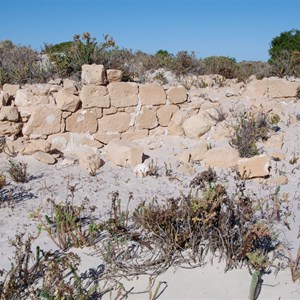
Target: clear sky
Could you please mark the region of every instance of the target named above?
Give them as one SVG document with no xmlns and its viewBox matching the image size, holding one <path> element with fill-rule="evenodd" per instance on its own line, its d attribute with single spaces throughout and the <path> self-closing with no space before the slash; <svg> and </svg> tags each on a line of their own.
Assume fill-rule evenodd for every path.
<svg viewBox="0 0 300 300">
<path fill-rule="evenodd" d="M 273 37 L 284 31 L 294 29 L 300 29 L 300 0 L 0 0 L 0 40 L 9 39 L 17 44 L 30 45 L 34 48 L 40 50 L 44 43 L 57 43 L 72 40 L 74 33 L 90 32 L 92 36 L 102 40 L 102 34 L 110 34 L 121 48 L 125 48 L 153 53 L 160 49 L 164 49 L 174 54 L 181 50 L 194 51 L 199 58 L 214 55 L 222 55 L 236 58 L 237 61 L 246 60 L 267 60 L 269 45 Z"/>
</svg>

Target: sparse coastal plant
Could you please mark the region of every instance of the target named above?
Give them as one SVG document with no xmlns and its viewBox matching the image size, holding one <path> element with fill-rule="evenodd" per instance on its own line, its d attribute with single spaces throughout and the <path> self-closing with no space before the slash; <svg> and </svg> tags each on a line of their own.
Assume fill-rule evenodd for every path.
<svg viewBox="0 0 300 300">
<path fill-rule="evenodd" d="M 257 149 L 256 143 L 259 141 L 265 141 L 268 139 L 270 130 L 271 130 L 271 125 L 268 118 L 268 115 L 264 113 L 252 114 L 254 113 L 248 113 L 250 114 L 245 114 L 239 117 L 238 124 L 234 128 L 235 131 L 233 136 L 230 141 L 231 146 L 232 146 L 238 150 L 241 157 L 251 157 L 259 154 L 258 147 Z"/>
<path fill-rule="evenodd" d="M 19 182 L 24 183 L 28 181 L 28 175 L 27 168 L 27 164 L 22 162 L 15 162 L 14 160 L 10 159 L 9 161 L 10 165 L 9 169 L 9 173 L 12 178 L 15 182 Z"/>
</svg>

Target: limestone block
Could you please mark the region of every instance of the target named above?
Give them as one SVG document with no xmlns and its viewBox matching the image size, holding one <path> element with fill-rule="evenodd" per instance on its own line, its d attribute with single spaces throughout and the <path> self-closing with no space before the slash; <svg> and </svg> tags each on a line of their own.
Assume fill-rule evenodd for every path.
<svg viewBox="0 0 300 300">
<path fill-rule="evenodd" d="M 205 153 L 204 158 L 205 166 L 215 168 L 213 167 L 220 168 L 231 168 L 236 167 L 240 158 L 238 151 L 236 149 L 229 147 L 217 147 L 209 150 Z"/>
<path fill-rule="evenodd" d="M 63 80 L 63 86 L 64 92 L 65 90 L 68 94 L 72 94 L 77 95 L 78 93 L 78 89 L 74 81 L 67 78 Z"/>
<path fill-rule="evenodd" d="M 56 159 L 51 155 L 49 153 L 41 152 L 43 151 L 38 151 L 37 153 L 36 151 L 34 158 L 35 156 L 35 159 L 42 162 L 47 164 L 52 165 L 56 163 Z"/>
<path fill-rule="evenodd" d="M 109 94 L 111 99 L 111 104 L 112 106 L 117 108 L 121 107 L 125 107 L 136 106 L 138 102 L 138 88 L 137 84 L 133 83 L 125 82 L 113 82 L 108 85 Z"/>
<path fill-rule="evenodd" d="M 192 149 L 190 150 L 191 158 L 192 161 L 200 161 L 204 159 L 206 154 L 208 150 L 208 146 L 207 143 L 203 142 L 201 143 Z"/>
<path fill-rule="evenodd" d="M 9 121 L 2 121 L 4 122 L 0 122 L 0 135 L 10 136 L 12 135 L 16 135 L 20 133 L 22 129 L 22 123 L 11 122 Z"/>
<path fill-rule="evenodd" d="M 81 90 L 80 94 L 80 98 L 82 102 L 82 107 L 85 108 L 90 108 L 94 107 L 103 108 L 109 108 L 110 106 L 110 98 L 107 87 L 103 86 L 88 85 L 84 85 Z"/>
<path fill-rule="evenodd" d="M 7 92 L 8 93 L 10 97 L 14 97 L 16 96 L 16 92 L 20 89 L 20 86 L 19 85 L 9 84 L 4 84 L 3 87 L 3 91 Z"/>
<path fill-rule="evenodd" d="M 0 121 L 7 121 L 18 122 L 19 120 L 19 113 L 17 107 L 9 106 L 4 106 L 1 108 L 0 115 Z"/>
<path fill-rule="evenodd" d="M 212 126 L 216 124 L 216 121 L 212 119 L 206 111 L 205 112 L 201 112 L 194 116 L 189 117 L 188 119 L 184 121 L 182 125 L 185 135 L 190 138 L 199 138 L 210 130 Z"/>
<path fill-rule="evenodd" d="M 260 177 L 265 177 L 269 175 L 270 173 L 270 159 L 269 155 L 263 154 L 261 155 L 256 156 L 249 158 L 243 158 L 238 161 L 238 171 L 241 177 L 248 179 Z"/>
<path fill-rule="evenodd" d="M 38 106 L 35 108 L 28 121 L 24 126 L 22 131 L 24 135 L 38 134 L 43 135 L 47 135 L 54 134 L 60 132 L 62 112 L 59 108 L 45 105 L 41 106 Z"/>
<path fill-rule="evenodd" d="M 177 106 L 173 105 L 166 105 L 161 107 L 157 110 L 157 114 L 159 125 L 163 127 L 167 127 L 169 124 L 174 113 L 180 109 Z"/>
<path fill-rule="evenodd" d="M 98 125 L 97 119 L 95 114 L 86 110 L 80 110 L 73 114 L 69 117 L 66 120 L 66 131 L 78 133 L 86 133 L 84 132 L 94 133 L 97 131 Z"/>
<path fill-rule="evenodd" d="M 160 84 L 153 82 L 155 83 L 141 84 L 139 87 L 139 96 L 141 100 L 142 105 L 164 105 L 166 102 L 166 94 L 163 88 Z"/>
<path fill-rule="evenodd" d="M 121 136 L 121 134 L 119 133 L 103 132 L 97 131 L 93 136 L 95 139 L 96 140 L 104 144 L 108 144 L 111 141 L 117 139 L 115 140 L 119 140 Z"/>
<path fill-rule="evenodd" d="M 107 69 L 107 78 L 109 83 L 114 82 L 119 82 L 121 81 L 123 76 L 123 72 L 121 70 L 113 69 Z"/>
<path fill-rule="evenodd" d="M 187 101 L 187 92 L 185 88 L 183 87 L 172 87 L 167 90 L 167 96 L 171 103 L 175 104 L 179 104 L 183 103 Z"/>
<path fill-rule="evenodd" d="M 104 165 L 104 161 L 100 158 L 98 154 L 96 153 L 91 149 L 87 147 L 80 147 L 75 153 L 79 160 L 79 164 L 81 168 L 89 172 L 93 172 L 100 168 L 100 167 Z"/>
<path fill-rule="evenodd" d="M 80 104 L 80 100 L 78 96 L 71 94 L 70 94 L 66 91 L 62 89 L 56 95 L 56 103 L 59 108 L 64 111 L 74 112 L 78 109 Z"/>
<path fill-rule="evenodd" d="M 102 117 L 102 118 L 98 120 L 98 131 L 101 132 L 117 132 L 121 133 L 126 131 L 129 127 L 130 126 L 131 118 L 130 114 L 129 114 L 125 112 L 122 112 L 111 115 L 106 115 Z"/>
<path fill-rule="evenodd" d="M 102 85 L 106 83 L 105 70 L 103 65 L 95 65 L 97 64 L 89 65 L 86 64 L 82 66 L 82 70 L 81 77 L 83 86 L 84 85 Z"/>
<path fill-rule="evenodd" d="M 121 138 L 121 140 L 128 141 L 132 141 L 140 139 L 143 139 L 147 137 L 148 135 L 148 130 L 146 129 L 140 129 L 142 130 L 137 129 L 136 130 L 132 130 L 128 131 L 122 133 Z"/>
<path fill-rule="evenodd" d="M 156 114 L 156 112 L 149 109 L 145 107 L 143 107 L 140 113 L 137 117 L 136 120 L 136 124 L 135 124 L 138 129 L 150 129 L 154 128 L 158 126 L 158 122 Z"/>
<path fill-rule="evenodd" d="M 109 143 L 107 147 L 107 153 L 108 159 L 114 163 L 119 166 L 126 167 L 132 166 L 130 167 L 132 167 L 142 163 L 143 157 L 143 150 L 139 145 L 132 142 L 120 141 L 118 140 L 114 140 L 110 142 Z"/>
</svg>

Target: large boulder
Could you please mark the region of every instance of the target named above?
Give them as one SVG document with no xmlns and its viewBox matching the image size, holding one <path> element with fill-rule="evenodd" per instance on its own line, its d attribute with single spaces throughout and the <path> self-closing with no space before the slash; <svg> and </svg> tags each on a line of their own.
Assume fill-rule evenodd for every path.
<svg viewBox="0 0 300 300">
<path fill-rule="evenodd" d="M 300 85 L 300 83 L 298 82 L 292 82 L 285 79 L 273 78 L 269 78 L 268 81 L 268 88 L 269 86 L 268 94 L 269 98 L 294 98 L 296 97 L 297 89 Z"/>
<path fill-rule="evenodd" d="M 138 102 L 138 88 L 137 84 L 133 83 L 123 82 L 113 82 L 108 85 L 109 94 L 111 99 L 111 104 L 112 106 L 117 108 L 121 107 L 125 107 L 136 106 Z"/>
<path fill-rule="evenodd" d="M 107 87 L 103 86 L 88 85 L 84 85 L 81 90 L 80 94 L 80 98 L 82 102 L 82 108 L 90 108 L 94 107 L 103 108 L 109 108 L 110 106 L 110 98 Z"/>
<path fill-rule="evenodd" d="M 56 103 L 59 108 L 64 111 L 74 112 L 78 109 L 80 104 L 80 100 L 78 96 L 74 95 L 69 93 L 63 89 L 56 94 Z"/>
<path fill-rule="evenodd" d="M 150 129 L 154 128 L 158 126 L 158 122 L 156 114 L 156 112 L 145 107 L 143 107 L 140 113 L 137 117 L 136 120 L 136 124 L 135 124 L 138 129 Z"/>
<path fill-rule="evenodd" d="M 248 179 L 260 177 L 265 177 L 269 175 L 270 173 L 270 156 L 266 154 L 261 154 L 263 155 L 259 155 L 249 158 L 244 158 L 239 160 L 238 163 L 238 171 L 241 177 Z"/>
<path fill-rule="evenodd" d="M 95 64 L 91 65 L 87 65 L 87 64 L 82 66 L 82 72 L 81 77 L 83 86 L 84 85 L 104 85 L 106 82 L 105 70 L 103 65 L 97 65 Z"/>
<path fill-rule="evenodd" d="M 2 121 L 4 122 L 0 122 L 0 135 L 10 136 L 12 135 L 16 135 L 20 133 L 22 129 L 22 123 L 11 122 L 9 121 Z"/>
<path fill-rule="evenodd" d="M 180 136 L 184 135 L 184 131 L 182 127 L 183 122 L 187 119 L 188 116 L 186 111 L 178 110 L 173 115 L 169 124 L 168 125 L 168 133 L 171 135 L 175 135 Z"/>
<path fill-rule="evenodd" d="M 200 161 L 204 159 L 206 154 L 208 150 L 208 146 L 206 142 L 201 142 L 195 147 L 190 150 L 191 160 L 196 162 Z"/>
<path fill-rule="evenodd" d="M 96 153 L 91 149 L 87 147 L 79 147 L 81 148 L 77 149 L 75 153 L 79 160 L 79 163 L 80 167 L 87 171 L 91 173 L 93 173 L 102 166 L 104 165 L 104 161 L 100 158 L 98 154 Z"/>
<path fill-rule="evenodd" d="M 150 83 L 146 84 L 141 84 L 139 87 L 139 96 L 141 100 L 142 105 L 164 105 L 166 102 L 166 94 L 163 88 L 160 84 L 156 83 Z"/>
<path fill-rule="evenodd" d="M 216 147 L 208 150 L 204 155 L 204 160 L 206 167 L 227 168 L 232 168 L 237 166 L 239 158 L 240 158 L 239 153 L 236 149 L 226 146 L 224 147 Z"/>
<path fill-rule="evenodd" d="M 10 97 L 14 97 L 16 96 L 16 92 L 20 89 L 20 86 L 19 85 L 9 84 L 4 84 L 3 87 L 3 91 L 7 92 L 8 93 Z"/>
<path fill-rule="evenodd" d="M 106 115 L 102 117 L 102 118 L 98 120 L 98 131 L 101 132 L 117 132 L 121 133 L 126 131 L 129 127 L 130 126 L 131 118 L 130 114 L 129 114 L 125 112 L 121 112 L 111 115 Z"/>
<path fill-rule="evenodd" d="M 44 106 L 39 106 L 35 108 L 28 121 L 24 126 L 22 131 L 24 135 L 29 135 L 33 134 L 40 135 L 47 135 L 54 134 L 60 132 L 61 128 L 61 124 L 62 112 L 59 108 L 51 106 L 43 105 Z"/>
<path fill-rule="evenodd" d="M 113 69 L 107 69 L 107 78 L 109 83 L 114 82 L 119 82 L 121 81 L 123 76 L 123 72 L 121 70 Z"/>
<path fill-rule="evenodd" d="M 108 159 L 114 163 L 119 166 L 126 167 L 132 166 L 130 167 L 132 167 L 142 163 L 143 157 L 143 150 L 139 145 L 132 142 L 129 142 L 117 140 L 110 141 L 107 147 L 107 153 Z"/>
<path fill-rule="evenodd" d="M 172 87 L 167 90 L 167 96 L 171 103 L 176 104 L 180 104 L 186 102 L 187 98 L 187 92 L 185 88 L 183 87 Z"/>
<path fill-rule="evenodd" d="M 212 126 L 216 124 L 216 122 L 212 117 L 211 119 L 210 112 L 209 113 L 208 110 L 200 112 L 196 115 L 192 116 L 183 122 L 182 126 L 184 131 L 185 135 L 190 138 L 199 138 L 210 130 Z"/>
<path fill-rule="evenodd" d="M 66 131 L 80 133 L 95 133 L 97 130 L 98 124 L 97 119 L 95 114 L 86 110 L 80 110 L 73 114 L 69 117 L 66 120 Z"/>
<path fill-rule="evenodd" d="M 0 115 L 0 121 L 7 121 L 18 122 L 19 120 L 19 113 L 17 107 L 9 106 L 4 106 L 1 108 Z"/>
<path fill-rule="evenodd" d="M 167 127 L 169 124 L 174 113 L 180 109 L 175 105 L 166 105 L 161 107 L 157 110 L 157 114 L 159 125 L 163 127 Z"/>
</svg>

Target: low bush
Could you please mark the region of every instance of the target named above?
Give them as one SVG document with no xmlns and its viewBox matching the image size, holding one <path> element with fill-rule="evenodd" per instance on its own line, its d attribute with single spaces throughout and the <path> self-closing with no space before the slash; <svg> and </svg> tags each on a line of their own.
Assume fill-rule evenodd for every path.
<svg viewBox="0 0 300 300">
<path fill-rule="evenodd" d="M 251 157 L 259 154 L 256 144 L 260 140 L 264 141 L 268 139 L 270 131 L 272 127 L 268 118 L 268 115 L 264 113 L 260 113 L 256 114 L 249 113 L 242 116 L 239 119 L 237 126 L 234 127 L 235 131 L 234 135 L 231 139 L 230 144 L 238 150 L 241 157 Z"/>
</svg>

